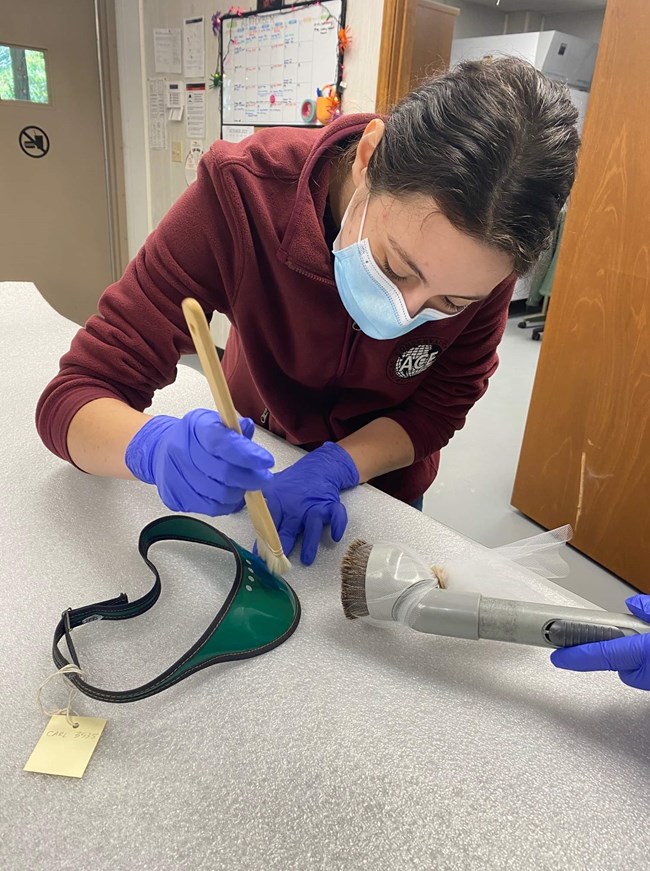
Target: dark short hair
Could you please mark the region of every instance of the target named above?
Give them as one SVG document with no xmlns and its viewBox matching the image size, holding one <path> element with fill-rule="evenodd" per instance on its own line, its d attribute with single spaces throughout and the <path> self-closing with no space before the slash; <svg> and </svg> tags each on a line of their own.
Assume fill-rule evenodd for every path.
<svg viewBox="0 0 650 871">
<path fill-rule="evenodd" d="M 367 182 L 371 192 L 396 195 L 423 194 L 432 197 L 448 220 L 457 228 L 513 257 L 515 271 L 522 275 L 534 264 L 550 239 L 574 180 L 580 140 L 576 125 L 578 114 L 566 87 L 548 79 L 532 65 L 518 58 L 504 56 L 460 63 L 442 75 L 427 80 L 395 106 L 386 122 L 385 134 L 368 163 Z"/>
</svg>

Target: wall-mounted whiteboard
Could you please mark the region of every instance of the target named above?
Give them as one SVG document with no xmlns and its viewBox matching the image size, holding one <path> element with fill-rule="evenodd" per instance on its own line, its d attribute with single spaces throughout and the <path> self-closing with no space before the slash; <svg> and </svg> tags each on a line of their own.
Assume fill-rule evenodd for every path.
<svg viewBox="0 0 650 871">
<path fill-rule="evenodd" d="M 320 3 L 247 16 L 223 19 L 222 29 L 223 49 L 222 125 L 302 125 L 301 108 L 305 99 L 316 100 L 317 88 L 336 83 L 338 74 L 338 32 L 343 6 L 342 0 L 324 0 Z"/>
</svg>

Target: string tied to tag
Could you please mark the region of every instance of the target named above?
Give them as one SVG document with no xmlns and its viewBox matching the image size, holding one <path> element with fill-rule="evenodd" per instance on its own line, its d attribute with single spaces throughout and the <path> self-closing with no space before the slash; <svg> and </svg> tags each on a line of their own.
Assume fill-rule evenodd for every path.
<svg viewBox="0 0 650 871">
<path fill-rule="evenodd" d="M 68 687 L 68 699 L 66 708 L 58 709 L 48 710 L 43 703 L 42 698 L 42 692 L 49 682 L 58 677 L 63 677 L 68 674 L 76 674 L 83 675 L 83 671 L 77 666 L 72 664 L 68 664 L 51 674 L 42 682 L 37 691 L 37 701 L 42 713 L 46 716 L 62 715 L 66 717 L 66 721 L 71 728 L 78 728 L 79 724 L 72 721 L 72 716 L 80 716 L 72 709 L 72 701 L 78 690 L 71 681 L 65 680 Z"/>
</svg>

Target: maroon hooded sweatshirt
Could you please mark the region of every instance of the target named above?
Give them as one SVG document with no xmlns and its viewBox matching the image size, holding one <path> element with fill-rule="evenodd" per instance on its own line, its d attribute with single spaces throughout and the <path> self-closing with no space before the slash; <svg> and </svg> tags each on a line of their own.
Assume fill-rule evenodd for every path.
<svg viewBox="0 0 650 871">
<path fill-rule="evenodd" d="M 504 330 L 514 278 L 501 283 L 486 299 L 454 317 L 428 323 L 395 340 L 376 340 L 365 336 L 351 320 L 338 295 L 324 222 L 331 162 L 347 139 L 362 132 L 372 115 L 348 115 L 322 129 L 268 128 L 238 144 L 216 141 L 199 165 L 198 177 L 167 213 L 120 279 L 103 293 L 96 314 L 80 329 L 60 363 L 60 371 L 43 392 L 37 407 L 37 429 L 47 448 L 68 461 L 67 427 L 83 404 L 104 397 L 120 399 L 141 412 L 150 405 L 154 391 L 174 382 L 179 355 L 194 352 L 180 306 L 186 296 L 196 297 L 209 317 L 215 310 L 226 314 L 232 325 L 223 364 L 238 412 L 293 443 L 311 449 L 328 440 L 339 440 L 377 418 L 388 417 L 402 425 L 416 449 L 414 465 L 376 479 L 372 483 L 404 501 L 416 500 L 436 476 L 440 450 L 464 423 L 468 411 L 483 394 L 498 362 L 496 348 Z"/>
</svg>

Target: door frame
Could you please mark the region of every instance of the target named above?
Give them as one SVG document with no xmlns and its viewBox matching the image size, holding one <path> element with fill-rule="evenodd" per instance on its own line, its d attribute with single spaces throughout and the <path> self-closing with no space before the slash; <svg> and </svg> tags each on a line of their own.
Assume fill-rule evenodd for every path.
<svg viewBox="0 0 650 871">
<path fill-rule="evenodd" d="M 105 181 L 109 232 L 109 245 L 112 280 L 117 282 L 128 262 L 128 245 L 121 114 L 120 104 L 115 3 L 111 0 L 94 0 L 98 68 L 100 92 Z"/>
<path fill-rule="evenodd" d="M 415 14 L 417 0 L 384 0 L 381 38 L 376 96 L 376 111 L 381 114 L 388 112 L 409 89 L 414 38 Z M 461 12 L 458 8 L 431 0 L 426 0 L 427 5 L 445 13 L 456 16 Z"/>
<path fill-rule="evenodd" d="M 384 0 L 384 4 L 376 96 L 376 111 L 382 114 L 388 112 L 397 101 L 399 95 L 403 93 L 410 76 L 410 62 L 414 39 L 414 30 L 412 24 L 414 17 L 416 0 Z"/>
</svg>

